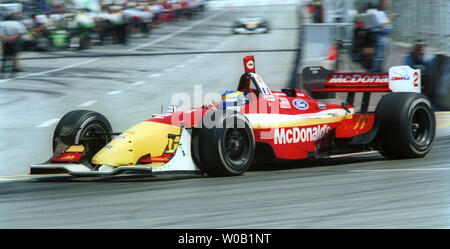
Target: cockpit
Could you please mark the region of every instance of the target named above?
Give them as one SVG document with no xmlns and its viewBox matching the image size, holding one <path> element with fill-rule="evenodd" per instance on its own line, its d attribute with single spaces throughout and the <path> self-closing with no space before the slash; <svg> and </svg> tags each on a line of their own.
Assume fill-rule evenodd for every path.
<svg viewBox="0 0 450 249">
<path fill-rule="evenodd" d="M 260 76 L 255 73 L 255 64 L 253 56 L 245 56 L 244 59 L 244 63 L 245 73 L 241 76 L 238 84 L 237 91 L 226 91 L 222 96 L 223 103 L 223 107 L 226 108 L 230 106 L 240 106 L 245 104 L 251 101 L 252 96 L 258 97 L 261 95 L 272 95 L 272 93 Z"/>
</svg>

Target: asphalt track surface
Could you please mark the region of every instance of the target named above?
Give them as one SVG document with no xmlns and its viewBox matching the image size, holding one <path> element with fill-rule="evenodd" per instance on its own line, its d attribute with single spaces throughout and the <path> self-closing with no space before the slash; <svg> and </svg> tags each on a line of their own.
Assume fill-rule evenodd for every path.
<svg viewBox="0 0 450 249">
<path fill-rule="evenodd" d="M 173 94 L 179 92 L 193 93 L 194 85 L 202 85 L 203 93 L 214 92 L 221 93 L 228 89 L 234 89 L 242 72 L 242 56 L 249 54 L 255 54 L 257 71 L 274 90 L 288 85 L 294 57 L 297 39 L 297 27 L 295 7 L 291 6 L 254 7 L 252 15 L 263 16 L 271 22 L 273 29 L 271 33 L 258 35 L 230 35 L 230 25 L 233 20 L 249 14 L 247 8 L 207 12 L 201 18 L 164 24 L 146 38 L 133 38 L 127 46 L 108 45 L 79 52 L 24 53 L 22 62 L 26 72 L 0 79 L 0 228 L 450 228 L 450 200 L 449 125 L 450 113 L 438 113 L 438 137 L 430 153 L 423 159 L 388 161 L 377 153 L 315 161 L 299 161 L 256 168 L 239 177 L 215 178 L 200 176 L 152 177 L 140 175 L 125 175 L 97 178 L 75 178 L 67 175 L 47 176 L 28 176 L 29 164 L 46 161 L 51 155 L 51 136 L 59 118 L 71 109 L 91 109 L 104 114 L 110 120 L 115 131 L 121 131 L 161 110 L 161 105 L 168 105 Z M 241 51 L 245 52 L 221 53 L 225 51 Z M 35 59 L 40 56 L 55 58 Z"/>
</svg>

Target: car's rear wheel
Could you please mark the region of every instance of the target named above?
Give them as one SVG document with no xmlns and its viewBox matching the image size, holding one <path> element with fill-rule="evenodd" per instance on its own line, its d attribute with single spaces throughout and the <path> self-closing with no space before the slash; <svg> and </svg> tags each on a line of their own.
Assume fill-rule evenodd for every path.
<svg viewBox="0 0 450 249">
<path fill-rule="evenodd" d="M 229 111 L 217 111 L 205 115 L 203 125 L 193 134 L 196 136 L 193 141 L 198 141 L 194 148 L 194 158 L 202 171 L 211 176 L 234 176 L 243 174 L 252 164 L 255 154 L 255 140 L 253 132 L 249 123 L 245 116 L 241 113 Z"/>
<path fill-rule="evenodd" d="M 112 140 L 112 129 L 108 120 L 101 114 L 96 112 L 85 110 L 74 110 L 64 115 L 55 128 L 53 139 L 53 152 L 58 153 L 72 145 L 84 145 L 86 156 L 85 158 L 89 160 L 102 148 Z"/>
<path fill-rule="evenodd" d="M 384 96 L 378 104 L 376 111 L 376 116 L 380 121 L 380 125 L 381 153 L 386 157 L 392 159 L 424 157 L 430 151 L 435 137 L 435 115 L 430 100 L 422 94 L 403 92 L 401 93 L 392 93 Z"/>
</svg>

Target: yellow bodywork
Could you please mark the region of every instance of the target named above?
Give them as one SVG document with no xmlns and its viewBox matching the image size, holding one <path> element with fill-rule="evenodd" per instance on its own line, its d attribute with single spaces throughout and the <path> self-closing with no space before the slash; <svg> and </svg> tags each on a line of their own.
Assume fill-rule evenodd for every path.
<svg viewBox="0 0 450 249">
<path fill-rule="evenodd" d="M 85 149 L 83 145 L 73 145 L 69 147 L 65 152 L 71 152 L 80 153 L 84 152 L 84 148 Z"/>
<path fill-rule="evenodd" d="M 165 153 L 174 153 L 178 145 L 182 128 L 168 124 L 148 121 L 144 121 L 134 126 L 114 139 L 99 151 L 92 159 L 93 164 L 101 165 L 120 166 L 135 165 L 141 157 L 150 153 L 151 157 L 155 157 L 160 156 Z"/>
</svg>

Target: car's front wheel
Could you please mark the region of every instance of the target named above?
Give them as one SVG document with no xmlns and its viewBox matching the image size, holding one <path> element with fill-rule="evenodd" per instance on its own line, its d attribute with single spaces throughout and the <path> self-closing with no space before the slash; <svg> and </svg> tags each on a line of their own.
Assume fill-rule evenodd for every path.
<svg viewBox="0 0 450 249">
<path fill-rule="evenodd" d="M 53 152 L 57 153 L 73 145 L 83 145 L 86 153 L 86 158 L 90 163 L 90 159 L 103 147 L 112 140 L 112 129 L 110 123 L 102 114 L 87 110 L 74 110 L 64 115 L 56 126 L 53 137 Z"/>
<path fill-rule="evenodd" d="M 198 163 L 202 171 L 211 176 L 234 176 L 243 174 L 252 164 L 255 154 L 255 140 L 253 132 L 249 122 L 243 114 L 236 112 L 219 110 L 208 114 L 204 116 L 202 127 L 196 131 L 194 141 L 197 141 L 194 150 L 194 157 Z"/>
</svg>

